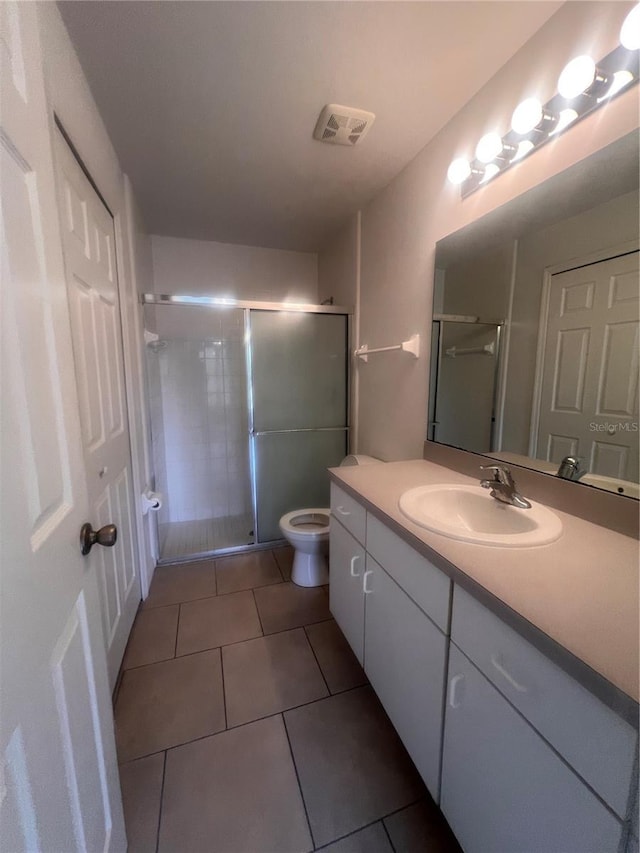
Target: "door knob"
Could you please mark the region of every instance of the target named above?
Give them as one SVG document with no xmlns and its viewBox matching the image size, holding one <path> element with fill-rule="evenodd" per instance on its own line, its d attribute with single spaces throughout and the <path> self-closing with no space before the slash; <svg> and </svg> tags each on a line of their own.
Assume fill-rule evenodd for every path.
<svg viewBox="0 0 640 853">
<path fill-rule="evenodd" d="M 90 523 L 84 523 L 80 532 L 80 540 L 81 552 L 83 556 L 89 554 L 92 547 L 96 543 L 106 547 L 111 547 L 117 542 L 117 529 L 115 524 L 108 524 L 95 531 Z"/>
</svg>

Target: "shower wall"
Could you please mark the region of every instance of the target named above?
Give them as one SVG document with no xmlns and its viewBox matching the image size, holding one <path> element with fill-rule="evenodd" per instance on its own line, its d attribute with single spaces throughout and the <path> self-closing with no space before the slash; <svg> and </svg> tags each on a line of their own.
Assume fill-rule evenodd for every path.
<svg viewBox="0 0 640 853">
<path fill-rule="evenodd" d="M 166 493 L 171 496 L 167 521 L 187 521 L 251 513 L 247 419 L 247 396 L 245 370 L 243 312 L 234 310 L 208 316 L 208 336 L 204 338 L 167 340 L 167 347 L 159 352 L 161 392 L 163 402 L 164 444 L 166 459 Z M 199 310 L 166 308 L 173 312 Z"/>
</svg>

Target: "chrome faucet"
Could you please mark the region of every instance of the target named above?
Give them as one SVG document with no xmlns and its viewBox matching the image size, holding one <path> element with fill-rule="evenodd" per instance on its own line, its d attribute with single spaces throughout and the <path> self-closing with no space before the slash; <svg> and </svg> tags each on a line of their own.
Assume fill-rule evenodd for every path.
<svg viewBox="0 0 640 853">
<path fill-rule="evenodd" d="M 577 481 L 585 474 L 587 473 L 587 468 L 582 464 L 584 461 L 582 457 L 574 456 L 565 456 L 562 460 L 558 469 L 556 476 L 560 478 Z"/>
<path fill-rule="evenodd" d="M 490 465 L 486 466 L 480 466 L 481 470 L 493 471 L 494 475 L 492 479 L 483 479 L 479 482 L 483 488 L 491 489 L 491 496 L 501 502 L 523 509 L 531 508 L 531 503 L 525 498 L 518 493 L 515 482 L 509 469 L 500 465 Z"/>
</svg>

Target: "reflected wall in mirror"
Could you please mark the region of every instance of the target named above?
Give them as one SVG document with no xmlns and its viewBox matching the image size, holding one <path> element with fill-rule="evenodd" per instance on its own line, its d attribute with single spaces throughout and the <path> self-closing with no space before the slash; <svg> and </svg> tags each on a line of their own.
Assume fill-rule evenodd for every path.
<svg viewBox="0 0 640 853">
<path fill-rule="evenodd" d="M 428 439 L 633 497 L 639 497 L 638 365 L 640 316 L 638 246 L 639 224 L 639 134 L 630 134 L 437 244 L 436 258 Z"/>
</svg>

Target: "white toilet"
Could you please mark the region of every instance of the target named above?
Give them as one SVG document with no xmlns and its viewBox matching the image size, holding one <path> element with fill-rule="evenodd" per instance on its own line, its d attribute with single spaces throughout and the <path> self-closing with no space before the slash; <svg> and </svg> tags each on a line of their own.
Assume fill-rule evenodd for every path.
<svg viewBox="0 0 640 853">
<path fill-rule="evenodd" d="M 281 517 L 279 524 L 281 532 L 295 550 L 291 580 L 299 586 L 314 587 L 329 583 L 329 574 L 328 565 L 330 510 L 326 508 L 307 508 L 290 512 Z M 341 463 L 340 467 L 378 463 L 381 461 L 369 456 L 356 454 L 347 456 Z"/>
</svg>

